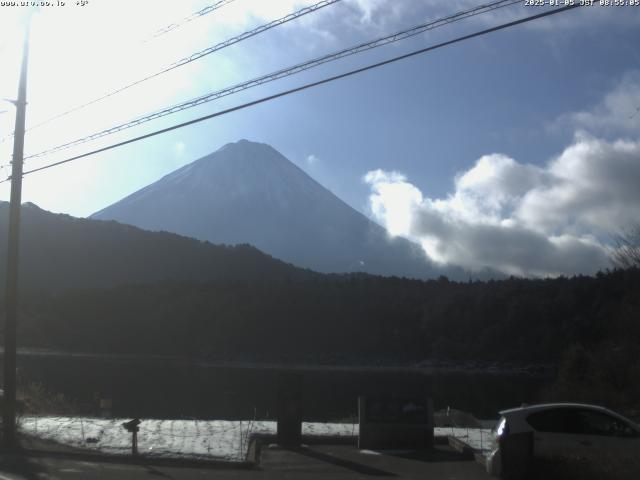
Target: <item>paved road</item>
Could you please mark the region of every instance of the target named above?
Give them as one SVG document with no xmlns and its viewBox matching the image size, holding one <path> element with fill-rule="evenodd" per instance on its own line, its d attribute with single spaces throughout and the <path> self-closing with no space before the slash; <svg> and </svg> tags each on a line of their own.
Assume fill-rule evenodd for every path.
<svg viewBox="0 0 640 480">
<path fill-rule="evenodd" d="M 85 480 L 100 479 L 109 480 L 166 479 L 185 480 L 210 479 L 267 480 L 342 480 L 369 479 L 373 477 L 394 477 L 399 479 L 476 480 L 490 480 L 480 465 L 445 446 L 439 446 L 431 452 L 419 456 L 413 455 L 370 452 L 361 452 L 351 446 L 318 445 L 293 451 L 277 448 L 264 448 L 262 455 L 261 466 L 255 469 L 163 466 L 149 464 L 135 465 L 111 461 L 85 460 L 65 456 L 43 457 L 0 456 L 0 480 Z"/>
</svg>

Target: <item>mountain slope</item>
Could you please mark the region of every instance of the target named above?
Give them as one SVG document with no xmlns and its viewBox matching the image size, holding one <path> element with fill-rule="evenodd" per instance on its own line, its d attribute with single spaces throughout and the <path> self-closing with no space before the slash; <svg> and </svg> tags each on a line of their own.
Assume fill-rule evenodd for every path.
<svg viewBox="0 0 640 480">
<path fill-rule="evenodd" d="M 118 202 L 92 215 L 93 219 L 114 220 L 149 230 L 165 230 L 211 242 L 229 244 L 248 243 L 271 255 L 296 265 L 323 272 L 339 272 L 362 271 L 370 273 L 424 278 L 436 274 L 419 247 L 402 238 L 389 239 L 385 229 L 350 207 L 268 145 L 241 140 L 223 147 L 217 151 L 175 171 Z"/>
<path fill-rule="evenodd" d="M 132 283 L 153 283 L 161 281 L 265 280 L 310 278 L 317 275 L 273 259 L 247 244 L 234 247 L 219 246 L 166 232 L 150 232 L 119 223 L 82 219 L 48 212 L 26 202 L 22 209 L 20 258 L 20 279 L 22 286 L 30 290 L 59 290 L 75 288 L 97 288 Z M 0 202 L 0 271 L 5 272 L 8 207 L 7 202 Z M 4 284 L 5 278 L 3 273 L 0 277 L 0 285 Z"/>
</svg>

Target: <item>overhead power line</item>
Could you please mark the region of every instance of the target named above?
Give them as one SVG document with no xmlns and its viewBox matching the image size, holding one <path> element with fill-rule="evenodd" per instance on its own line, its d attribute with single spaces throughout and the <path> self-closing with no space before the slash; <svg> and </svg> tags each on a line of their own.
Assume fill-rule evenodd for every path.
<svg viewBox="0 0 640 480">
<path fill-rule="evenodd" d="M 165 116 L 185 110 L 230 95 L 308 70 L 330 62 L 405 39 L 445 25 L 521 2 L 520 0 L 502 0 L 482 5 L 450 15 L 440 19 L 416 26 L 367 42 L 335 52 L 264 75 L 187 101 L 92 134 L 28 156 L 25 159 L 31 159 L 41 157 L 119 132 Z"/>
<path fill-rule="evenodd" d="M 487 34 L 580 7 L 580 4 L 574 4 L 547 11 L 476 32 L 434 45 L 363 67 L 294 88 L 210 114 L 166 128 L 110 145 L 24 172 L 25 175 L 41 171 L 122 146 L 198 123 L 233 112 L 241 110 L 285 96 L 361 73 L 441 48 Z M 10 177 L 0 182 L 1 183 L 9 181 Z"/>
<path fill-rule="evenodd" d="M 301 9 L 277 19 L 259 26 L 253 29 L 185 57 L 156 72 L 111 91 L 101 96 L 49 118 L 29 128 L 28 131 L 32 131 L 53 121 L 85 108 L 122 92 L 130 88 L 157 77 L 189 63 L 255 36 L 281 25 L 323 8 L 341 1 L 342 0 L 323 0 L 315 4 Z"/>
<path fill-rule="evenodd" d="M 220 0 L 208 6 L 207 6 L 196 12 L 184 18 L 179 22 L 170 24 L 164 27 L 157 30 L 150 38 L 156 38 L 167 33 L 176 29 L 198 18 L 206 15 L 213 12 L 226 5 L 235 1 L 236 0 Z"/>
</svg>

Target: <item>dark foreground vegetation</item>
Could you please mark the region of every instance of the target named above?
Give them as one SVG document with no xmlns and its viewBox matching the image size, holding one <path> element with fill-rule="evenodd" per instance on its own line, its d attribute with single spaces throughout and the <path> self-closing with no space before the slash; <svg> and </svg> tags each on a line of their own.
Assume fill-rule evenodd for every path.
<svg viewBox="0 0 640 480">
<path fill-rule="evenodd" d="M 164 283 L 141 286 L 121 286 L 108 289 L 32 294 L 23 297 L 19 336 L 22 345 L 77 351 L 184 355 L 198 358 L 267 361 L 303 361 L 317 363 L 359 362 L 366 363 L 412 363 L 427 358 L 460 362 L 490 362 L 525 364 L 551 363 L 558 366 L 558 382 L 544 394 L 548 399 L 589 400 L 629 408 L 640 395 L 640 270 L 631 269 L 584 277 L 537 280 L 513 279 L 483 282 L 454 283 L 444 278 L 427 282 L 360 275 L 316 277 L 308 280 L 232 281 L 201 283 Z"/>
</svg>

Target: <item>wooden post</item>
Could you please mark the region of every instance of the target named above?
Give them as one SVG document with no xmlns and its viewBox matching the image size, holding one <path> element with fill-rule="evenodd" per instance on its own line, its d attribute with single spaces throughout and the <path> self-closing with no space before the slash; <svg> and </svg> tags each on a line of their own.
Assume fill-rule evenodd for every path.
<svg viewBox="0 0 640 480">
<path fill-rule="evenodd" d="M 2 417 L 3 437 L 3 444 L 6 449 L 11 450 L 17 448 L 16 429 L 16 359 L 17 341 L 16 337 L 17 325 L 18 291 L 18 268 L 21 201 L 26 113 L 27 75 L 28 65 L 30 20 L 29 16 L 25 30 L 23 53 L 18 94 L 18 98 L 14 103 L 16 107 L 16 116 L 12 164 L 7 256 L 6 279 L 6 310 L 4 340 L 4 392 Z"/>
</svg>

